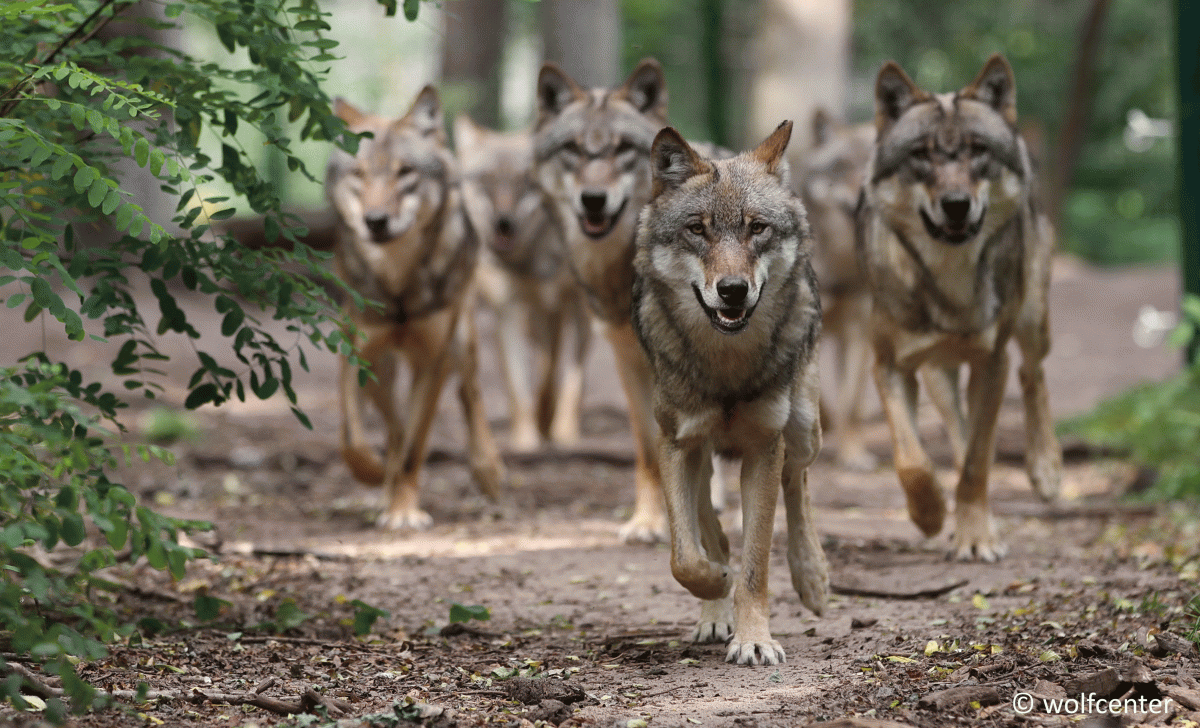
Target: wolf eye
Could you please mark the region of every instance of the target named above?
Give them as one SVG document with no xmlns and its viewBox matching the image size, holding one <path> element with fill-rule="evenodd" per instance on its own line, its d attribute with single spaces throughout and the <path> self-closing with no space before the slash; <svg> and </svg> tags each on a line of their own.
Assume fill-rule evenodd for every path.
<svg viewBox="0 0 1200 728">
<path fill-rule="evenodd" d="M 989 150 L 987 146 L 979 142 L 972 142 L 969 148 L 969 152 L 971 156 L 979 157 L 988 154 Z"/>
<path fill-rule="evenodd" d="M 635 151 L 635 145 L 626 140 L 622 140 L 616 148 L 615 155 L 620 156 Z"/>
<path fill-rule="evenodd" d="M 761 221 L 755 221 L 750 224 L 749 228 L 751 235 L 756 235 L 760 234 L 766 230 L 767 224 Z"/>
<path fill-rule="evenodd" d="M 910 155 L 914 160 L 925 162 L 930 160 L 930 154 L 927 148 L 923 146 L 919 147 L 915 147 L 911 150 Z"/>
<path fill-rule="evenodd" d="M 578 144 L 574 140 L 565 142 L 562 146 L 562 151 L 568 154 L 576 156 L 582 156 L 582 152 Z"/>
<path fill-rule="evenodd" d="M 401 165 L 397 171 L 397 177 L 401 178 L 407 175 L 414 170 L 410 165 Z"/>
<path fill-rule="evenodd" d="M 693 222 L 687 226 L 688 231 L 697 236 L 703 235 L 705 231 L 705 227 L 703 223 L 697 222 Z"/>
</svg>

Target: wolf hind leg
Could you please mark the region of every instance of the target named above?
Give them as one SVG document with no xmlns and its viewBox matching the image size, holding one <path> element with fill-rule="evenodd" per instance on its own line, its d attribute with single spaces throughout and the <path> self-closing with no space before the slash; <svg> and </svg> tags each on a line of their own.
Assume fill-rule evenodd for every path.
<svg viewBox="0 0 1200 728">
<path fill-rule="evenodd" d="M 504 466 L 487 420 L 478 380 L 478 355 L 476 321 L 472 314 L 473 306 L 467 306 L 463 314 L 458 318 L 452 343 L 459 377 L 459 396 L 464 412 L 468 437 L 468 460 L 473 478 L 484 495 L 490 500 L 496 501 L 500 487 L 506 478 Z"/>
</svg>

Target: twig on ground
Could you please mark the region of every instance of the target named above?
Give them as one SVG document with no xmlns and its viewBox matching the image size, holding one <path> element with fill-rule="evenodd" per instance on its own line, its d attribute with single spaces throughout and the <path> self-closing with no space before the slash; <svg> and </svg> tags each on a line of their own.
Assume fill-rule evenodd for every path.
<svg viewBox="0 0 1200 728">
<path fill-rule="evenodd" d="M 907 590 L 851 586 L 847 585 L 831 584 L 830 588 L 833 593 L 844 595 L 891 599 L 915 599 L 939 597 L 969 583 L 966 578 L 952 583 L 936 587 L 914 590 Z"/>
</svg>

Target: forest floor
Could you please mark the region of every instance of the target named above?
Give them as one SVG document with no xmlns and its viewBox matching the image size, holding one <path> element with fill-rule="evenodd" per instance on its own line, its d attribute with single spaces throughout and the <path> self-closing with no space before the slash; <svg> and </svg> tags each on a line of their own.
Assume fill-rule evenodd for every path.
<svg viewBox="0 0 1200 728">
<path fill-rule="evenodd" d="M 79 665 L 79 675 L 106 691 L 135 691 L 142 682 L 158 699 L 81 716 L 78 726 L 397 726 L 557 725 L 564 726 L 791 726 L 842 719 L 842 725 L 1065 725 L 1196 725 L 1200 720 L 1200 654 L 1183 638 L 1199 626 L 1200 530 L 1195 509 L 1147 504 L 1124 496 L 1144 486 L 1147 475 L 1126 463 L 1067 444 L 1063 498 L 1047 506 L 1033 497 L 1022 469 L 1022 415 L 1014 377 L 1006 395 L 991 493 L 1009 557 L 994 565 L 946 561 L 947 536 L 925 540 L 909 522 L 890 460 L 886 427 L 873 401 L 869 444 L 884 464 L 869 474 L 842 470 L 825 453 L 809 473 L 835 593 L 826 616 L 815 618 L 798 604 L 783 560 L 781 514 L 770 573 L 771 628 L 789 658 L 782 666 L 742 667 L 724 663 L 724 646 L 688 643 L 698 605 L 670 576 L 668 546 L 623 545 L 615 535 L 632 502 L 632 440 L 607 346 L 598 338 L 589 364 L 584 441 L 578 449 L 507 457 L 511 484 L 496 505 L 479 497 L 463 466 L 460 409 L 448 387 L 435 429 L 423 500 L 436 525 L 421 533 L 390 533 L 372 527 L 380 493 L 354 483 L 337 454 L 336 358 L 310 351 L 311 373 L 300 373 L 296 388 L 314 429 L 302 428 L 279 398 L 192 412 L 195 436 L 172 446 L 178 464 L 138 463 L 117 475 L 140 497 L 170 515 L 212 521 L 216 530 L 194 536 L 215 558 L 195 562 L 182 582 L 140 563 L 112 574 L 129 587 L 115 601 L 120 613 L 142 621 L 141 640 L 111 646 L 109 657 Z M 1066 258 L 1057 261 L 1052 298 L 1054 349 L 1046 364 L 1057 416 L 1080 413 L 1128 386 L 1179 370 L 1178 352 L 1137 346 L 1130 333 L 1142 305 L 1173 311 L 1179 288 L 1172 269 L 1100 271 Z M 111 351 L 64 342 L 45 327 L 17 325 L 19 312 L 5 312 L 0 328 L 21 333 L 12 351 L 43 349 L 82 368 L 103 367 Z M 158 403 L 135 402 L 125 419 L 136 434 L 157 405 L 179 406 L 194 357 L 189 344 L 163 342 L 176 361 Z M 486 403 L 502 444 L 507 432 L 494 348 L 487 336 L 482 366 Z M 219 322 L 181 291 L 180 300 L 213 352 Z M 922 407 L 931 452 L 947 467 L 948 449 L 932 409 Z M 200 622 L 193 606 L 199 593 L 228 602 L 214 621 Z M 488 619 L 449 623 L 454 604 L 486 608 Z M 738 550 L 737 495 L 721 517 Z M 1115 717 L 1079 700 L 1124 698 Z M 354 622 L 382 610 L 366 637 L 354 637 Z M 29 723 L 10 710 L 0 711 L 0 722 Z"/>
</svg>

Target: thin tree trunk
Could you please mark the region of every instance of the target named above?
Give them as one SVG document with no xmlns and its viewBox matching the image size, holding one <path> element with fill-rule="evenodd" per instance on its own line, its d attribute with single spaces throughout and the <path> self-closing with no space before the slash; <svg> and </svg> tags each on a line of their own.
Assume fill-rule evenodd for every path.
<svg viewBox="0 0 1200 728">
<path fill-rule="evenodd" d="M 500 98 L 501 64 L 505 34 L 505 2 L 501 0 L 454 0 L 443 5 L 445 36 L 442 46 L 442 80 L 445 90 L 447 111 L 451 116 L 460 111 L 468 112 L 475 121 L 497 129 L 500 121 Z"/>
<path fill-rule="evenodd" d="M 1093 0 L 1083 23 L 1076 52 L 1067 106 L 1067 115 L 1060 130 L 1057 141 L 1058 153 L 1050 173 L 1050 182 L 1046 197 L 1047 213 L 1056 228 L 1060 224 L 1063 204 L 1071 186 L 1091 115 L 1091 102 L 1094 95 L 1093 79 L 1095 70 L 1095 61 L 1100 45 L 1100 37 L 1110 0 Z"/>
</svg>

